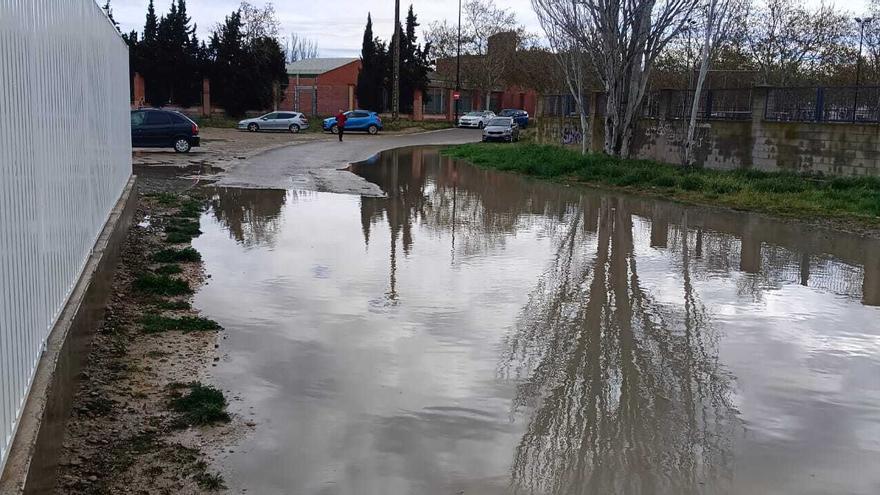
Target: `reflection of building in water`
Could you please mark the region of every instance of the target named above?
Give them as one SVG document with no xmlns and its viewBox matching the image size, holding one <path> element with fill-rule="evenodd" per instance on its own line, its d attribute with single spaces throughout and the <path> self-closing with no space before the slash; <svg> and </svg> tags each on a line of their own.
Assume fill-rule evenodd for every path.
<svg viewBox="0 0 880 495">
<path fill-rule="evenodd" d="M 512 472 L 512 488 L 519 493 L 573 494 L 578 493 L 695 493 L 708 486 L 720 486 L 729 478 L 731 470 L 730 439 L 736 421 L 730 402 L 730 380 L 718 365 L 717 338 L 705 309 L 690 281 L 692 241 L 687 228 L 680 230 L 681 305 L 660 304 L 640 286 L 634 246 L 632 217 L 623 201 L 605 198 L 600 205 L 584 201 L 578 211 L 567 219 L 568 230 L 555 237 L 557 256 L 537 284 L 510 337 L 503 372 L 520 380 L 514 408 L 532 408 L 528 428 L 516 451 Z M 599 220 L 595 235 L 587 227 L 594 216 Z M 651 244 L 659 239 L 651 225 Z"/>
<path fill-rule="evenodd" d="M 603 194 L 586 189 L 569 188 L 458 164 L 433 149 L 404 149 L 381 154 L 376 160 L 352 166 L 352 171 L 377 185 L 387 194 L 388 198 L 363 198 L 361 204 L 362 226 L 367 244 L 376 222 L 388 221 L 392 241 L 399 240 L 405 256 L 412 248 L 415 223 L 443 234 L 451 233 L 451 252 L 466 256 L 503 248 L 508 237 L 524 227 L 539 227 L 547 237 L 563 229 L 570 213 L 578 208 L 583 198 L 600 198 Z M 621 199 L 631 213 L 650 222 L 648 245 L 677 253 L 681 250 L 682 217 L 687 212 L 689 227 L 686 235 L 695 259 L 699 259 L 700 265 L 715 273 L 743 272 L 750 275 L 739 280 L 741 292 L 759 299 L 764 292 L 792 283 L 862 300 L 863 304 L 880 305 L 880 242 L 842 234 L 827 235 L 795 223 L 778 221 L 731 211 L 688 207 L 641 198 L 629 197 Z M 596 231 L 596 218 L 584 217 L 584 230 Z"/>
<path fill-rule="evenodd" d="M 266 190 L 235 188 L 216 188 L 211 199 L 212 213 L 219 222 L 226 226 L 231 237 L 244 246 L 273 245 L 275 236 L 279 230 L 280 214 L 287 199 L 288 192 L 281 190 Z"/>
</svg>

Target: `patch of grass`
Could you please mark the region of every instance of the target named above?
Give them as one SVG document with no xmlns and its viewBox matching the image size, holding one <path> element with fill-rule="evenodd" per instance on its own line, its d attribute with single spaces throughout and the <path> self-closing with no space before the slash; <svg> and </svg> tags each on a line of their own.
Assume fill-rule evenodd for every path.
<svg viewBox="0 0 880 495">
<path fill-rule="evenodd" d="M 150 273 L 146 273 L 138 277 L 133 283 L 133 287 L 138 293 L 162 296 L 177 296 L 191 293 L 192 291 L 187 281 L 170 277 L 166 275 L 155 275 Z"/>
<path fill-rule="evenodd" d="M 160 192 L 154 193 L 147 194 L 144 196 L 155 199 L 160 205 L 169 207 L 173 206 L 177 206 L 179 204 L 180 196 L 172 193 L 164 192 Z"/>
<path fill-rule="evenodd" d="M 190 198 L 183 202 L 180 207 L 178 214 L 179 217 L 186 218 L 198 218 L 204 210 L 204 206 L 202 202 L 196 199 Z"/>
<path fill-rule="evenodd" d="M 219 116 L 201 117 L 194 119 L 200 127 L 227 128 L 236 128 L 240 119 L 239 119 L 223 115 Z"/>
<path fill-rule="evenodd" d="M 221 475 L 204 472 L 201 472 L 196 474 L 194 478 L 199 486 L 202 490 L 217 491 L 226 489 L 225 481 Z"/>
<path fill-rule="evenodd" d="M 184 244 L 190 242 L 194 236 L 188 234 L 177 232 L 171 232 L 166 235 L 165 241 L 170 244 Z"/>
<path fill-rule="evenodd" d="M 516 172 L 543 178 L 587 183 L 604 186 L 620 187 L 688 202 L 705 203 L 790 216 L 814 218 L 818 216 L 830 218 L 853 220 L 872 225 L 880 224 L 880 178 L 868 177 L 827 179 L 820 177 L 799 175 L 791 172 L 767 172 L 756 170 L 725 171 L 705 169 L 693 169 L 645 160 L 620 159 L 601 154 L 581 155 L 576 151 L 557 146 L 520 143 L 512 145 L 479 143 L 448 147 L 443 152 L 449 156 L 466 160 L 483 167 Z"/>
<path fill-rule="evenodd" d="M 177 318 L 173 317 L 169 317 L 153 314 L 147 314 L 140 320 L 145 333 L 159 333 L 169 331 L 180 331 L 187 333 L 197 331 L 205 331 L 220 330 L 222 327 L 215 321 L 203 317 L 185 316 Z"/>
<path fill-rule="evenodd" d="M 170 408 L 181 414 L 175 426 L 182 427 L 230 422 L 231 418 L 226 410 L 227 400 L 219 389 L 196 382 L 186 384 L 172 383 L 168 387 L 171 392 Z"/>
<path fill-rule="evenodd" d="M 445 121 L 420 121 L 404 120 L 402 119 L 395 122 L 390 119 L 383 119 L 383 127 L 385 131 L 390 131 L 394 132 L 409 129 L 436 130 L 448 128 L 452 128 L 452 123 Z"/>
<path fill-rule="evenodd" d="M 165 230 L 166 233 L 178 233 L 187 234 L 192 237 L 196 237 L 202 234 L 199 223 L 187 218 L 171 218 L 166 221 Z"/>
<path fill-rule="evenodd" d="M 163 300 L 155 303 L 156 308 L 163 310 L 188 310 L 192 308 L 191 304 L 187 301 L 171 301 Z"/>
<path fill-rule="evenodd" d="M 153 260 L 157 262 L 164 263 L 193 262 L 197 262 L 201 261 L 201 257 L 200 253 L 191 247 L 180 249 L 176 249 L 172 248 L 164 249 L 154 254 Z"/>
<path fill-rule="evenodd" d="M 160 266 L 153 271 L 159 275 L 173 275 L 182 273 L 182 266 L 175 264 L 169 264 Z"/>
</svg>

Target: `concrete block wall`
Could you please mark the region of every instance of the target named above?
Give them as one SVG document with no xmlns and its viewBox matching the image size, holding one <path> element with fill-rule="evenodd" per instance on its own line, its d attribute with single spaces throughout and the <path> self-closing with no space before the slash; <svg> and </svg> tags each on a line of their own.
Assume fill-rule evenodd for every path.
<svg viewBox="0 0 880 495">
<path fill-rule="evenodd" d="M 698 165 L 715 169 L 753 168 L 768 171 L 789 171 L 801 173 L 841 176 L 880 176 L 880 124 L 821 122 L 777 122 L 764 120 L 765 103 L 769 88 L 758 87 L 752 90 L 752 114 L 750 120 L 703 120 L 697 122 L 695 155 Z M 660 117 L 655 119 L 641 118 L 633 143 L 634 154 L 639 158 L 677 164 L 682 163 L 688 123 L 687 119 L 675 119 L 664 115 L 666 106 L 661 104 Z M 538 133 L 541 141 L 561 143 L 565 128 L 579 127 L 578 118 L 542 118 Z M 590 120 L 591 125 L 584 137 L 589 136 L 591 151 L 601 152 L 604 140 L 604 129 L 601 116 L 593 111 Z M 599 101 L 594 94 L 593 101 Z"/>
</svg>

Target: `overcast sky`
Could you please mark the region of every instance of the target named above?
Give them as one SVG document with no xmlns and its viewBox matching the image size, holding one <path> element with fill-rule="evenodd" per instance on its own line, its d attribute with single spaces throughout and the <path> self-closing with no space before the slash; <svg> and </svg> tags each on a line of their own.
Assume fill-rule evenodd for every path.
<svg viewBox="0 0 880 495">
<path fill-rule="evenodd" d="M 374 25 L 374 33 L 382 39 L 390 39 L 393 28 L 394 2 L 390 0 L 275 0 L 274 3 L 284 35 L 294 32 L 314 40 L 318 43 L 321 56 L 358 56 L 367 14 L 372 13 Z M 206 39 L 213 27 L 240 4 L 240 0 L 188 0 L 187 5 L 190 16 L 198 24 L 199 38 Z M 457 0 L 401 0 L 401 17 L 405 18 L 406 10 L 411 2 L 423 29 L 432 21 L 447 19 L 451 22 L 457 22 Z M 142 31 L 146 9 L 149 0 L 111 0 L 115 17 L 125 33 L 132 30 Z M 496 0 L 496 4 L 512 9 L 517 14 L 519 21 L 532 31 L 541 31 L 529 0 Z M 868 0 L 838 0 L 835 4 L 844 9 L 858 13 L 863 12 Z M 172 0 L 155 0 L 157 14 L 161 15 L 167 11 Z M 251 4 L 263 6 L 268 0 L 251 0 Z M 818 5 L 821 0 L 805 0 L 807 4 Z"/>
</svg>

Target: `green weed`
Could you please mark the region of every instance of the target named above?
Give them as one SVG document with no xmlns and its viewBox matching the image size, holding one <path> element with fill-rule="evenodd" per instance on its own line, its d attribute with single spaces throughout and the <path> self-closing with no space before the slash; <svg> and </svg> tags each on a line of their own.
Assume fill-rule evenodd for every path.
<svg viewBox="0 0 880 495">
<path fill-rule="evenodd" d="M 156 275 L 147 273 L 138 277 L 134 282 L 133 286 L 136 291 L 145 294 L 164 296 L 177 296 L 191 293 L 192 291 L 188 283 L 184 280 L 172 278 L 166 275 Z"/>
<path fill-rule="evenodd" d="M 219 330 L 222 328 L 216 321 L 201 317 L 188 316 L 184 316 L 177 318 L 173 317 L 169 317 L 153 314 L 147 314 L 140 320 L 145 333 L 159 333 L 169 331 L 181 331 L 185 333 L 197 331 L 204 331 Z"/>
<path fill-rule="evenodd" d="M 171 392 L 170 408 L 181 414 L 175 426 L 182 427 L 229 422 L 231 418 L 226 410 L 227 402 L 223 394 L 219 389 L 196 382 L 186 384 L 172 383 L 168 387 Z M 182 390 L 188 390 L 184 394 Z"/>
<path fill-rule="evenodd" d="M 162 263 L 191 262 L 197 262 L 201 261 L 201 257 L 200 253 L 191 247 L 180 249 L 176 249 L 172 248 L 164 249 L 154 254 L 153 259 L 154 261 Z"/>
</svg>

